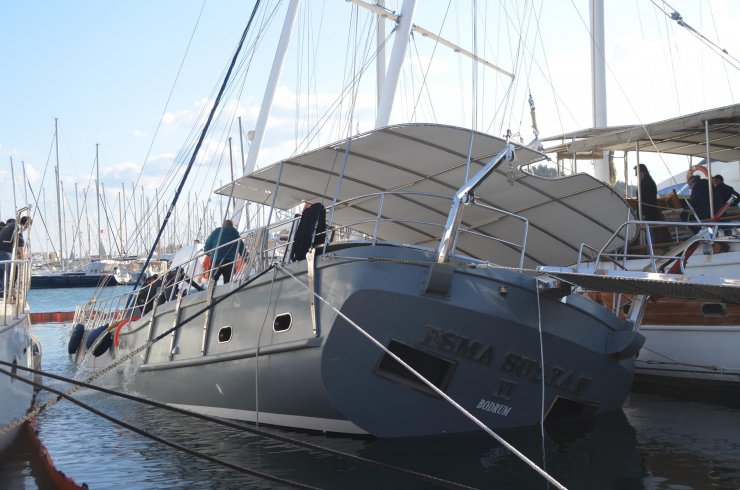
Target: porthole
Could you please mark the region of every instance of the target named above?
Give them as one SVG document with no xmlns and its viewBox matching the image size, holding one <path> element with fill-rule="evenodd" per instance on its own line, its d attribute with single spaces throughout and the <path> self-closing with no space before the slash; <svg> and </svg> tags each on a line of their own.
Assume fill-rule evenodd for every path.
<svg viewBox="0 0 740 490">
<path fill-rule="evenodd" d="M 284 313 L 276 316 L 275 318 L 273 327 L 275 332 L 280 332 L 287 331 L 291 327 L 292 321 L 292 317 L 290 313 Z"/>
<path fill-rule="evenodd" d="M 701 307 L 701 311 L 704 316 L 709 317 L 722 317 L 726 316 L 726 309 L 725 304 L 721 303 L 702 303 Z"/>
<path fill-rule="evenodd" d="M 218 342 L 221 343 L 225 343 L 230 341 L 232 337 L 232 327 L 228 326 L 224 326 L 219 329 L 218 336 Z"/>
</svg>

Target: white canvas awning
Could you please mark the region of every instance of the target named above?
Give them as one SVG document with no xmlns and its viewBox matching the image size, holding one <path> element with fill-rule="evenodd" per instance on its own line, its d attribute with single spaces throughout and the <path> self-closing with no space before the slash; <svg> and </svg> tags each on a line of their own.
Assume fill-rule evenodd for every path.
<svg viewBox="0 0 740 490">
<path fill-rule="evenodd" d="M 276 208 L 287 210 L 303 202 L 321 202 L 327 207 L 332 204 L 343 162 L 345 167 L 338 195 L 337 202 L 359 196 L 392 191 L 437 194 L 451 198 L 465 180 L 466 163 L 469 147 L 472 155 L 470 177 L 503 148 L 506 142 L 499 138 L 462 128 L 429 124 L 406 124 L 376 130 L 303 154 L 295 156 L 259 170 L 217 190 L 217 194 L 232 195 L 239 199 L 270 205 L 274 199 Z M 523 217 L 530 221 L 525 266 L 571 264 L 576 262 L 579 248 L 583 241 L 599 248 L 630 215 L 629 207 L 617 192 L 588 175 L 581 174 L 554 180 L 543 179 L 523 172 L 519 167 L 543 159 L 543 154 L 518 146 L 513 166 L 506 161 L 476 191 L 476 201 Z M 398 220 L 394 223 L 382 222 L 378 234 L 380 239 L 437 248 L 452 201 L 418 194 L 414 195 L 385 195 L 382 216 Z M 468 207 L 463 215 L 462 228 L 510 242 L 522 242 L 523 226 L 512 218 L 477 207 Z M 461 233 L 456 249 L 461 253 L 502 265 L 519 266 L 519 252 L 509 244 L 491 241 L 472 234 Z M 333 216 L 333 226 L 346 225 L 373 235 L 379 198 L 352 201 L 352 206 L 336 206 Z M 280 181 L 277 195 L 273 195 L 279 175 Z"/>
<path fill-rule="evenodd" d="M 585 130 L 548 138 L 541 141 L 561 141 L 561 144 L 547 148 L 546 153 L 557 153 L 560 159 L 584 153 L 604 151 L 634 151 L 638 146 L 641 152 L 656 152 L 703 157 L 707 157 L 707 145 L 712 160 L 730 162 L 740 160 L 740 103 L 650 124 Z M 707 139 L 707 122 L 709 127 L 709 139 Z"/>
</svg>

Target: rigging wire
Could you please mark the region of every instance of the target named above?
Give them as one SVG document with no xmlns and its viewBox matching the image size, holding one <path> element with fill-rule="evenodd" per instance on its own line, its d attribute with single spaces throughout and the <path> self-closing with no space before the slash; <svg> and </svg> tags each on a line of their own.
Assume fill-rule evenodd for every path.
<svg viewBox="0 0 740 490">
<path fill-rule="evenodd" d="M 724 72 L 731 98 L 734 104 L 735 101 L 734 96 L 732 88 L 733 88 L 729 75 L 727 71 L 727 67 L 725 64 L 721 64 Z M 719 43 L 719 36 L 716 21 L 713 10 L 711 6 L 711 3 L 707 2 L 707 3 L 714 28 L 715 34 L 717 36 L 717 40 Z"/>
<path fill-rule="evenodd" d="M 449 488 L 467 489 L 471 487 L 437 477 L 398 466 L 377 461 L 360 456 L 329 448 L 309 442 L 282 435 L 272 431 L 239 423 L 226 419 L 214 417 L 122 392 L 80 381 L 60 375 L 9 363 L 5 361 L 0 361 L 0 365 L 39 375 L 109 395 L 128 400 L 188 417 L 203 420 L 221 426 L 314 451 L 401 474 Z M 18 375 L 14 375 L 0 368 L 0 373 L 10 376 L 16 379 L 25 379 Z M 51 391 L 70 401 L 71 396 L 59 391 Z M 39 385 L 46 390 L 47 386 Z"/>
<path fill-rule="evenodd" d="M 708 47 L 725 61 L 732 67 L 739 71 L 740 71 L 740 60 L 729 53 L 727 49 L 723 48 L 715 43 L 695 29 L 685 21 L 679 12 L 664 0 L 661 1 L 665 6 L 669 7 L 671 11 L 670 13 L 656 2 L 656 0 L 650 0 L 653 5 L 670 19 L 675 21 L 679 26 L 683 27 L 693 35 L 701 42 Z"/>
<path fill-rule="evenodd" d="M 68 394 L 44 384 L 32 381 L 4 369 L 0 369 L 0 373 L 22 382 L 52 393 L 100 417 L 142 436 L 206 461 L 217 464 L 248 475 L 297 488 L 315 489 L 311 486 L 255 470 L 218 458 L 209 455 L 202 452 L 182 445 L 156 435 L 108 414 L 89 405 Z M 0 361 L 5 366 L 5 361 Z"/>
<path fill-rule="evenodd" d="M 427 92 L 432 113 L 434 121 L 436 121 L 436 114 L 434 110 L 434 107 L 431 103 L 431 94 L 429 94 L 427 80 L 431 66 L 436 54 L 439 43 L 439 39 L 448 17 L 452 1 L 453 0 L 449 0 L 442 21 L 441 25 L 436 33 L 438 37 L 434 41 L 434 46 L 425 70 L 423 70 L 422 82 L 423 86 L 427 86 Z M 421 90 L 413 106 L 413 110 L 411 116 L 412 121 L 415 117 L 421 99 L 422 93 Z M 414 47 L 417 48 L 414 35 Z M 417 51 L 417 58 L 421 59 L 418 53 L 418 48 Z"/>
<path fill-rule="evenodd" d="M 255 5 L 248 22 L 243 32 L 237 49 L 236 50 L 230 66 L 222 83 L 221 88 L 211 110 L 196 147 L 193 152 L 192 156 L 174 196 L 173 200 L 168 209 L 157 236 L 144 264 L 142 268 L 144 271 L 150 262 L 159 241 L 167 224 L 194 163 L 214 115 L 222 97 L 241 48 L 250 29 L 260 4 L 262 0 L 256 0 Z M 139 275 L 133 289 L 139 286 L 142 275 Z"/>
</svg>

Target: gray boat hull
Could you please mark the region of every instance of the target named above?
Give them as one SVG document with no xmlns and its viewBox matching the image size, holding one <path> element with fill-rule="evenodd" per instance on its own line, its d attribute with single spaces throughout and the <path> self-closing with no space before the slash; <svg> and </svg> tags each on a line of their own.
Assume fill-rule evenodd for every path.
<svg viewBox="0 0 740 490">
<path fill-rule="evenodd" d="M 329 305 L 316 299 L 314 322 L 307 261 L 285 265 L 285 270 L 274 270 L 217 304 L 206 317 L 203 313 L 135 358 L 139 369 L 133 380 L 133 390 L 157 400 L 206 414 L 287 427 L 343 433 L 370 434 L 380 437 L 400 437 L 476 431 L 476 425 L 426 385 L 416 379 L 338 314 L 336 309 L 430 379 L 432 383 L 492 429 L 535 425 L 542 419 L 619 410 L 632 384 L 634 356 L 617 355 L 608 350 L 615 336 L 641 338 L 630 327 L 593 302 L 576 295 L 556 297 L 538 292 L 536 279 L 511 270 L 481 267 L 456 267 L 441 292 L 428 287 L 431 259 L 425 251 L 387 246 L 364 246 L 341 249 L 317 258 L 313 288 Z M 161 305 L 154 312 L 122 328 L 117 357 L 155 337 L 207 306 L 207 292 L 199 292 Z M 240 285 L 230 284 L 215 287 L 214 299 L 222 298 Z"/>
</svg>

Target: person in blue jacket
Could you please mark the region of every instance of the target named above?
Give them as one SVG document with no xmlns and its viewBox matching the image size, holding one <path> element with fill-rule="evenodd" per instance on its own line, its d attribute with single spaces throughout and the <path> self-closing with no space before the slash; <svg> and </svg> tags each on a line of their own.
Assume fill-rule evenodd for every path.
<svg viewBox="0 0 740 490">
<path fill-rule="evenodd" d="M 233 225 L 232 220 L 225 220 L 222 226 L 213 230 L 206 240 L 204 247 L 205 252 L 211 259 L 211 267 L 215 270 L 215 274 L 212 275 L 213 281 L 217 282 L 222 275 L 225 283 L 230 282 L 232 271 L 237 254 L 242 254 L 245 249 L 244 243 L 240 238 L 239 232 Z"/>
</svg>

